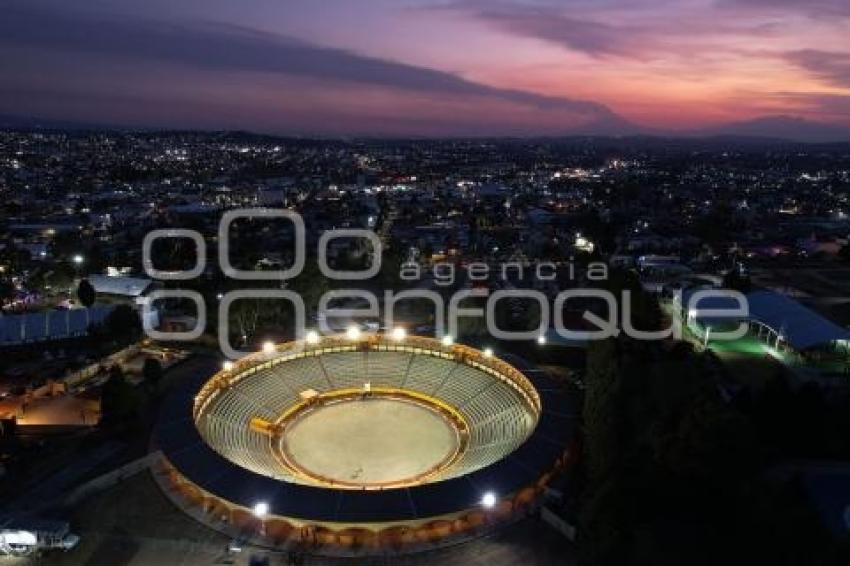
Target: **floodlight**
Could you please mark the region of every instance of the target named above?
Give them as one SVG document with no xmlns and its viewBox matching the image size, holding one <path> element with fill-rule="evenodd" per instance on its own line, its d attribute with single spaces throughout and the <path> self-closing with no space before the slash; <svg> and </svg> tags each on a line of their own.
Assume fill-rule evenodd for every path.
<svg viewBox="0 0 850 566">
<path fill-rule="evenodd" d="M 360 328 L 354 325 L 352 325 L 347 328 L 346 333 L 347 338 L 351 340 L 357 340 L 361 337 L 361 332 Z"/>
<path fill-rule="evenodd" d="M 256 517 L 261 518 L 265 517 L 269 512 L 269 507 L 268 503 L 262 501 L 255 504 L 253 508 L 253 512 Z"/>
<path fill-rule="evenodd" d="M 482 506 L 489 509 L 494 507 L 497 501 L 496 496 L 493 492 L 486 492 L 482 497 L 481 502 Z"/>
</svg>

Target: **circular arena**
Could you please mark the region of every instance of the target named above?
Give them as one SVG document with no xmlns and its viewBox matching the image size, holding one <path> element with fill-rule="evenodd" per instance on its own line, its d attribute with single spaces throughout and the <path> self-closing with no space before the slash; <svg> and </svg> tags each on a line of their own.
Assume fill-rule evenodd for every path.
<svg viewBox="0 0 850 566">
<path fill-rule="evenodd" d="M 156 477 L 165 490 L 182 507 L 209 525 L 268 546 L 336 550 L 416 550 L 458 536 L 471 536 L 529 511 L 553 475 L 569 461 L 574 419 L 568 397 L 542 373 L 516 360 L 513 364 L 481 350 L 443 340 L 400 335 L 312 336 L 308 340 L 264 347 L 263 351 L 233 363 L 227 362 L 218 374 L 193 379 L 167 400 L 154 440 L 162 455 Z"/>
</svg>

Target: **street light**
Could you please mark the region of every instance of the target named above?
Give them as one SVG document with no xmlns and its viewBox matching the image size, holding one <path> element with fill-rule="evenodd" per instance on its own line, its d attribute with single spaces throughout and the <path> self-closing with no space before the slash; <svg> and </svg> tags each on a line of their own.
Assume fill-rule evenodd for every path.
<svg viewBox="0 0 850 566">
<path fill-rule="evenodd" d="M 395 327 L 392 331 L 391 335 L 394 340 L 399 342 L 404 340 L 406 336 L 406 330 L 402 327 Z"/>
<path fill-rule="evenodd" d="M 496 503 L 496 495 L 492 492 L 486 492 L 482 497 L 481 501 L 481 505 L 485 508 L 490 509 L 494 507 Z"/>
<path fill-rule="evenodd" d="M 269 512 L 269 506 L 267 502 L 262 501 L 256 503 L 253 508 L 254 515 L 258 518 L 263 518 L 267 516 Z"/>
<path fill-rule="evenodd" d="M 346 333 L 347 338 L 351 340 L 357 340 L 360 338 L 361 334 L 359 327 L 352 325 L 347 328 Z"/>
<path fill-rule="evenodd" d="M 450 346 L 452 345 L 454 341 L 452 336 L 450 335 L 446 335 L 442 337 L 441 342 L 443 346 Z"/>
<path fill-rule="evenodd" d="M 547 340 L 546 337 L 546 336 L 541 334 L 537 339 L 537 343 L 540 345 L 545 345 Z"/>
<path fill-rule="evenodd" d="M 223 362 L 222 367 L 224 371 L 228 372 L 232 370 L 234 366 L 233 362 L 229 360 L 227 360 Z"/>
<path fill-rule="evenodd" d="M 493 352 L 492 348 L 488 348 L 490 347 L 486 348 L 485 348 L 483 352 L 484 356 L 488 358 L 493 356 Z"/>
<path fill-rule="evenodd" d="M 253 508 L 253 512 L 254 516 L 260 520 L 259 531 L 260 536 L 266 536 L 266 530 L 265 519 L 269 512 L 269 504 L 263 501 L 256 503 Z"/>
<path fill-rule="evenodd" d="M 77 254 L 73 256 L 72 261 L 77 265 L 81 265 L 84 261 L 84 257 L 79 254 Z"/>
<path fill-rule="evenodd" d="M 315 330 L 311 330 L 307 332 L 305 339 L 308 344 L 317 344 L 320 340 L 320 336 Z"/>
<path fill-rule="evenodd" d="M 274 343 L 270 341 L 266 341 L 265 343 L 264 341 L 262 348 L 263 352 L 269 354 L 274 353 L 275 349 L 275 347 Z"/>
</svg>

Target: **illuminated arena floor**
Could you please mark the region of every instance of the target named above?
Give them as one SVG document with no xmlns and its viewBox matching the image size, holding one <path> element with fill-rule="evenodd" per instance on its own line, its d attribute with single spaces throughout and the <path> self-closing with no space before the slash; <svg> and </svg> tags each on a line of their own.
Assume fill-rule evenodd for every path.
<svg viewBox="0 0 850 566">
<path fill-rule="evenodd" d="M 366 486 L 409 480 L 438 469 L 456 454 L 460 443 L 457 431 L 441 414 L 424 406 L 401 399 L 381 398 L 350 399 L 322 406 L 301 416 L 287 427 L 281 442 L 281 450 L 305 472 L 314 477 Z"/>
</svg>

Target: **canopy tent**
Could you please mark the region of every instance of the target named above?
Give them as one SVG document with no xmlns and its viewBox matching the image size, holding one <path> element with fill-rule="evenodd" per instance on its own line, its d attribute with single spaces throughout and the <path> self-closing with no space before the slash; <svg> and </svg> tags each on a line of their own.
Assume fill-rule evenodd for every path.
<svg viewBox="0 0 850 566">
<path fill-rule="evenodd" d="M 730 294 L 725 296 L 716 294 L 700 299 L 695 305 L 690 305 L 690 299 L 699 289 L 691 289 L 682 294 L 681 304 L 697 309 L 695 320 L 703 325 L 710 325 L 719 321 L 745 320 L 756 322 L 770 329 L 796 350 L 803 350 L 816 346 L 842 340 L 850 340 L 850 331 L 838 325 L 789 297 L 770 291 L 755 291 L 746 295 L 749 313 L 746 317 L 701 316 L 699 312 L 706 309 L 729 310 L 737 309 L 740 305 Z"/>
</svg>

